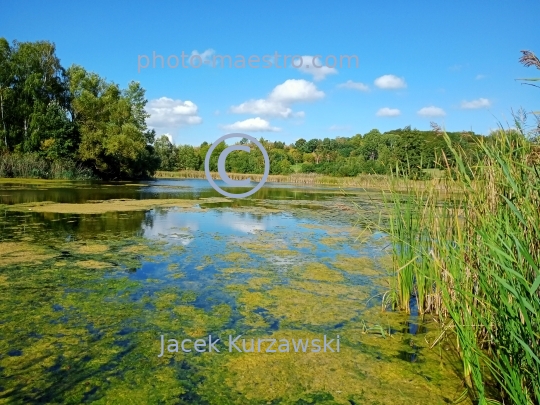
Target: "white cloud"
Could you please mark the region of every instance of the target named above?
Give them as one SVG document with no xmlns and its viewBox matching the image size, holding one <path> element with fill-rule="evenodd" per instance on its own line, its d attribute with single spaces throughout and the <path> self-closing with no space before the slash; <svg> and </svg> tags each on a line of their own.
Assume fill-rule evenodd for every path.
<svg viewBox="0 0 540 405">
<path fill-rule="evenodd" d="M 362 91 L 369 91 L 369 87 L 367 85 L 360 82 L 355 82 L 351 80 L 348 80 L 347 82 L 339 84 L 338 87 L 340 88 L 344 88 L 357 90 Z"/>
<path fill-rule="evenodd" d="M 198 114 L 198 106 L 191 101 L 174 100 L 167 97 L 162 97 L 158 99 L 150 100 L 146 106 L 146 110 L 150 115 L 147 121 L 148 125 L 155 128 L 175 128 L 187 125 L 194 125 L 202 123 L 202 118 Z"/>
<path fill-rule="evenodd" d="M 404 88 L 407 86 L 404 79 L 398 77 L 394 75 L 383 75 L 375 80 L 374 83 L 376 86 L 382 89 L 395 89 Z"/>
<path fill-rule="evenodd" d="M 475 78 L 477 80 L 481 80 L 485 78 L 486 78 L 486 76 L 482 74 L 478 74 Z"/>
<path fill-rule="evenodd" d="M 294 103 L 315 101 L 324 97 L 325 93 L 321 91 L 311 82 L 304 80 L 297 80 L 291 79 L 275 87 L 266 99 L 252 99 L 230 108 L 231 113 L 242 114 L 249 114 L 265 116 L 271 116 L 284 118 L 297 117 L 303 118 L 305 115 L 304 111 L 294 112 L 289 106 Z"/>
<path fill-rule="evenodd" d="M 282 130 L 277 127 L 272 127 L 268 121 L 259 117 L 255 118 L 251 118 L 243 121 L 238 121 L 232 124 L 222 126 L 223 129 L 233 131 L 238 131 L 261 132 L 277 132 Z"/>
<path fill-rule="evenodd" d="M 291 108 L 287 107 L 283 104 L 279 102 L 271 100 L 261 99 L 256 100 L 250 100 L 239 105 L 231 107 L 231 112 L 239 114 L 249 114 L 269 116 L 278 116 L 284 118 L 288 118 L 293 113 Z"/>
<path fill-rule="evenodd" d="M 200 62 L 197 58 L 193 58 L 194 56 L 198 56 L 201 58 L 202 64 L 206 64 L 207 65 L 212 66 L 212 57 L 215 53 L 215 50 L 214 50 L 210 48 L 201 53 L 200 53 L 196 50 L 192 51 L 189 61 L 195 66 L 197 66 Z"/>
<path fill-rule="evenodd" d="M 419 115 L 425 117 L 437 117 L 444 116 L 446 115 L 445 111 L 441 108 L 433 106 L 428 106 L 430 107 L 425 107 L 420 109 L 417 113 Z"/>
<path fill-rule="evenodd" d="M 386 107 L 379 109 L 376 114 L 377 116 L 386 117 L 390 117 L 399 116 L 401 113 L 402 112 L 398 109 L 394 109 Z"/>
<path fill-rule="evenodd" d="M 296 68 L 303 73 L 312 75 L 314 81 L 318 81 L 325 80 L 326 76 L 338 73 L 337 69 L 326 66 L 322 63 L 319 57 L 315 58 L 315 62 L 313 56 L 306 55 L 308 56 L 302 56 L 302 61 L 301 66 Z M 294 60 L 289 61 L 293 67 L 300 65 L 300 61 L 298 58 Z M 320 67 L 315 67 L 313 61 L 318 66 Z"/>
<path fill-rule="evenodd" d="M 326 94 L 322 91 L 318 90 L 316 86 L 311 82 L 302 79 L 298 80 L 290 79 L 274 88 L 268 97 L 271 100 L 288 104 L 288 103 L 312 101 L 323 98 Z"/>
<path fill-rule="evenodd" d="M 475 100 L 469 101 L 462 101 L 461 106 L 462 109 L 473 109 L 486 108 L 490 106 L 491 104 L 490 100 L 489 100 L 485 98 L 480 98 Z"/>
</svg>

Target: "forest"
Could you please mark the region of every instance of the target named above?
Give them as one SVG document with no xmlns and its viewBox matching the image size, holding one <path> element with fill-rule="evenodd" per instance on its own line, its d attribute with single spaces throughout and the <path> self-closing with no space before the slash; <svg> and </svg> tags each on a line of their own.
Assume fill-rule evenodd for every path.
<svg viewBox="0 0 540 405">
<path fill-rule="evenodd" d="M 382 133 L 376 129 L 349 137 L 327 138 L 299 139 L 294 143 L 287 145 L 279 140 L 274 142 L 259 138 L 268 153 L 270 160 L 270 174 L 315 173 L 333 176 L 356 176 L 361 173 L 380 174 L 399 173 L 414 179 L 425 179 L 430 173 L 425 170 L 454 165 L 451 152 L 440 127 L 432 122 L 432 131 L 422 131 L 408 127 Z M 155 150 L 160 159 L 160 170 L 166 171 L 189 170 L 204 170 L 204 159 L 210 146 L 206 141 L 197 147 L 186 145 L 173 145 L 167 136 L 160 136 L 155 143 Z M 226 162 L 226 171 L 236 173 L 263 173 L 264 161 L 262 154 L 255 145 L 251 145 L 251 153 L 239 151 L 230 154 Z M 469 132 L 447 132 L 454 146 L 462 150 L 472 159 L 476 157 L 478 152 L 478 140 L 482 136 Z M 223 143 L 216 147 L 210 161 L 210 171 L 217 171 L 217 162 L 219 154 L 227 145 Z M 246 138 L 238 143 L 250 145 Z"/>
</svg>

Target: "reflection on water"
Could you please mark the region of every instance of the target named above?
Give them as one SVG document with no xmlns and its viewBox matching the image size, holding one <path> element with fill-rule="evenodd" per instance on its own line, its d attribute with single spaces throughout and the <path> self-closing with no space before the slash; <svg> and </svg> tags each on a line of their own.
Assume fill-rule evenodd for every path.
<svg viewBox="0 0 540 405">
<path fill-rule="evenodd" d="M 49 184 L 45 187 L 42 183 L 35 184 L 31 183 L 25 184 L 17 183 L 15 179 L 13 183 L 0 183 L 0 204 L 12 204 L 47 201 L 51 201 L 63 203 L 82 203 L 93 200 L 124 199 L 182 198 L 191 199 L 221 197 L 219 193 L 209 186 L 208 181 L 199 179 L 161 180 L 153 181 L 143 181 L 135 183 L 83 181 L 73 182 L 61 182 Z M 253 199 L 263 199 L 284 200 L 288 199 L 301 200 L 318 200 L 327 198 L 339 193 L 340 189 L 313 187 L 300 188 L 295 185 L 289 185 L 268 183 L 251 197 L 234 201 L 236 205 L 242 205 Z M 224 190 L 236 194 L 245 192 L 246 188 L 227 187 L 220 179 L 215 182 Z"/>
<path fill-rule="evenodd" d="M 423 347 L 427 329 L 416 322 L 406 323 L 406 317 L 393 313 L 380 314 L 381 295 L 388 287 L 384 261 L 387 243 L 383 234 L 364 235 L 361 242 L 354 240 L 360 230 L 351 227 L 356 219 L 354 211 L 342 209 L 346 201 L 337 189 L 301 189 L 291 186 L 269 185 L 248 199 L 226 203 L 202 202 L 191 208 L 158 208 L 146 211 L 120 212 L 90 215 L 3 211 L 0 220 L 0 329 L 0 399 L 20 403 L 81 403 L 85 402 L 199 404 L 291 403 L 435 403 L 450 400 L 460 383 L 450 368 L 439 367 L 448 361 Z M 166 181 L 162 180 L 135 185 L 78 183 L 70 186 L 1 186 L 0 203 L 11 204 L 49 200 L 69 203 L 116 198 L 178 198 L 193 199 L 219 196 L 204 180 Z M 175 338 L 238 335 L 257 337 L 308 338 L 341 335 L 342 352 L 338 354 L 225 354 L 216 356 L 175 354 L 159 359 L 159 336 L 163 334 Z M 373 208 L 357 194 L 357 205 L 367 210 Z"/>
</svg>

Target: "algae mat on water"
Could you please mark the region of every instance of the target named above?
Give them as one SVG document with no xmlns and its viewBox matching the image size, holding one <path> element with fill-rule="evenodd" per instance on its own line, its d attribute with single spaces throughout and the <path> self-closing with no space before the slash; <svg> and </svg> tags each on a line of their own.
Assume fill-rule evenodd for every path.
<svg viewBox="0 0 540 405">
<path fill-rule="evenodd" d="M 77 214 L 100 214 L 108 212 L 126 212 L 140 210 L 147 210 L 157 207 L 175 207 L 190 208 L 202 202 L 230 202 L 230 200 L 223 198 L 213 198 L 211 199 L 197 200 L 175 199 L 147 199 L 143 200 L 123 199 L 102 200 L 89 202 L 81 204 L 61 203 L 49 202 L 16 204 L 7 208 L 12 211 L 28 211 L 48 213 Z"/>
<path fill-rule="evenodd" d="M 449 402 L 462 391 L 450 351 L 441 353 L 426 347 L 436 331 L 430 329 L 414 336 L 402 329 L 407 318 L 399 314 L 379 312 L 380 279 L 387 274 L 380 264 L 387 255 L 368 244 L 357 246 L 349 223 L 324 223 L 324 214 L 306 221 L 285 208 L 252 214 L 250 209 L 156 209 L 151 212 L 80 214 L 88 209 L 80 206 L 70 214 L 8 212 L 0 224 L 6 233 L 0 245 L 0 403 L 207 404 L 432 404 Z M 323 339 L 340 337 L 339 352 L 296 351 L 267 353 L 264 342 L 261 353 L 229 352 L 228 335 L 235 337 L 290 341 Z M 197 339 L 208 339 L 208 335 L 220 340 L 220 353 L 197 353 L 192 343 Z M 161 358 L 161 336 L 179 341 L 178 353 L 166 351 Z M 189 339 L 190 352 L 181 351 L 181 341 Z M 138 226 L 126 225 L 136 219 Z"/>
</svg>

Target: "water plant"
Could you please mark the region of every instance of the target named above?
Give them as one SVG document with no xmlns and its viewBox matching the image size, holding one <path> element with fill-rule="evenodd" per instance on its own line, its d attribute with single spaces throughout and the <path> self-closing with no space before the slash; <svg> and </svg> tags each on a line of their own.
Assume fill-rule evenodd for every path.
<svg viewBox="0 0 540 405">
<path fill-rule="evenodd" d="M 468 395 L 481 404 L 493 403 L 534 404 L 540 401 L 540 225 L 540 147 L 527 137 L 521 122 L 517 121 L 515 131 L 500 129 L 496 134 L 479 142 L 478 164 L 472 164 L 445 136 L 457 164 L 455 169 L 448 167 L 445 182 L 450 190 L 460 189 L 460 193 L 444 193 L 440 187 L 413 189 L 404 194 L 393 190 L 388 199 L 391 214 L 387 229 L 392 239 L 394 286 L 386 296 L 386 302 L 403 311 L 434 315 L 443 326 L 438 341 L 455 338 L 463 365 L 463 376 Z"/>
</svg>

